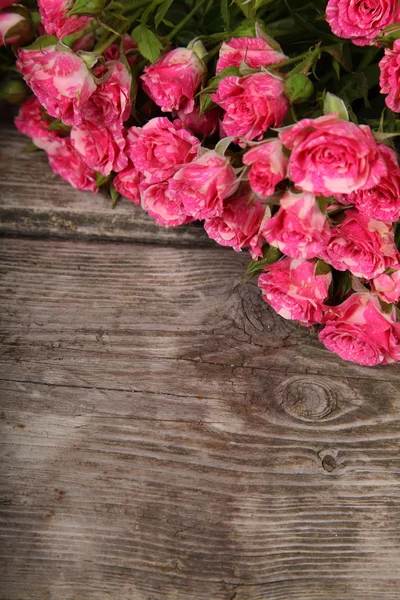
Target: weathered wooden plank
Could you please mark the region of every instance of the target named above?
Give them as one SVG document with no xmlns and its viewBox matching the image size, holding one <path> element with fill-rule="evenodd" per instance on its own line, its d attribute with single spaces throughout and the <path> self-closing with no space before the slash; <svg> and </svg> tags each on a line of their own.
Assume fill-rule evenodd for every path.
<svg viewBox="0 0 400 600">
<path fill-rule="evenodd" d="M 52 172 L 47 162 L 44 152 L 24 153 L 29 140 L 15 129 L 11 123 L 6 124 L 2 123 L 0 127 L 0 232 L 8 234 L 63 237 L 104 239 L 177 244 L 213 245 L 199 224 L 168 229 L 159 227 L 145 212 L 126 199 L 122 199 L 113 210 L 110 201 L 101 195 L 77 191 Z"/>
<path fill-rule="evenodd" d="M 0 516 L 3 535 L 0 551 L 3 568 L 0 597 L 4 600 L 92 600 L 299 600 L 397 600 L 400 575 L 400 485 L 399 470 L 400 374 L 396 365 L 370 370 L 345 363 L 321 348 L 316 340 L 268 311 L 254 285 L 240 286 L 244 258 L 228 250 L 151 247 L 138 245 L 3 239 L 1 247 L 1 302 L 0 413 L 1 441 Z"/>
</svg>

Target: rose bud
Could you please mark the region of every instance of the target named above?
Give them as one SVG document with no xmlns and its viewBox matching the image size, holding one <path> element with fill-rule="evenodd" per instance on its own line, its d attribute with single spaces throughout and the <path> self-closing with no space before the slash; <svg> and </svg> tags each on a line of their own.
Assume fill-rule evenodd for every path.
<svg viewBox="0 0 400 600">
<path fill-rule="evenodd" d="M 226 111 L 222 121 L 223 128 L 227 136 L 242 136 L 249 140 L 260 139 L 271 126 L 278 127 L 282 124 L 289 107 L 289 103 L 284 93 L 284 83 L 281 78 L 268 73 L 260 73 L 240 78 L 236 76 L 228 76 L 220 81 L 217 92 L 212 95 L 212 100 Z"/>
<path fill-rule="evenodd" d="M 63 140 L 58 133 L 54 130 L 49 129 L 50 121 L 44 118 L 44 110 L 37 98 L 33 95 L 20 107 L 18 115 L 15 119 L 15 124 L 18 130 L 25 135 L 31 138 L 36 147 L 46 151 L 49 154 L 56 154 L 64 148 L 64 144 Z"/>
<path fill-rule="evenodd" d="M 8 44 L 13 44 L 17 46 L 23 45 L 31 40 L 33 36 L 33 28 L 30 19 L 22 13 L 26 11 L 21 10 L 21 12 L 11 9 L 0 13 L 0 46 Z"/>
<path fill-rule="evenodd" d="M 289 99 L 292 104 L 300 104 L 307 101 L 313 94 L 314 90 L 313 84 L 309 78 L 302 74 L 295 74 L 288 77 L 285 81 L 285 92 Z"/>
<path fill-rule="evenodd" d="M 155 221 L 158 225 L 166 227 L 173 227 L 192 222 L 194 219 L 186 214 L 183 204 L 176 196 L 173 200 L 170 194 L 168 182 L 164 181 L 153 185 L 147 186 L 141 192 L 141 206 Z"/>
<path fill-rule="evenodd" d="M 400 302 L 400 265 L 398 264 L 390 269 L 388 273 L 382 273 L 370 282 L 371 288 L 384 302 L 396 304 Z"/>
<path fill-rule="evenodd" d="M 398 0 L 377 0 L 368 3 L 357 0 L 329 0 L 326 10 L 326 18 L 334 34 L 342 38 L 351 39 L 354 44 L 361 46 L 371 45 L 375 37 L 385 28 L 389 25 L 400 21 L 400 9 Z"/>
<path fill-rule="evenodd" d="M 71 6 L 70 0 L 38 0 L 38 3 L 41 16 L 41 20 L 46 32 L 51 35 L 55 35 L 60 39 L 79 31 L 92 19 L 86 16 L 68 16 L 68 12 Z"/>
<path fill-rule="evenodd" d="M 0 100 L 4 100 L 10 104 L 15 105 L 22 104 L 25 100 L 27 96 L 27 89 L 23 82 L 18 79 L 14 79 L 2 85 L 0 92 Z"/>
<path fill-rule="evenodd" d="M 394 240 L 394 232 L 392 226 L 366 216 L 355 209 L 348 209 L 345 214 L 344 220 L 338 225 L 331 229 L 331 237 L 325 249 L 321 252 L 320 257 L 339 271 L 344 271 L 348 270 L 356 276 L 371 279 L 376 277 L 397 262 L 397 251 Z"/>
<path fill-rule="evenodd" d="M 140 201 L 140 194 L 139 185 L 141 177 L 137 170 L 133 166 L 129 166 L 118 173 L 113 182 L 115 188 L 119 194 L 127 198 L 131 201 L 137 205 L 139 205 Z"/>
<path fill-rule="evenodd" d="M 48 114 L 56 118 L 60 118 L 67 125 L 79 124 L 82 120 L 81 107 L 91 96 L 95 91 L 97 86 L 91 73 L 88 69 L 83 59 L 65 46 L 58 44 L 57 47 L 53 45 L 36 49 L 25 48 L 19 50 L 17 65 L 25 80 L 46 110 Z"/>
<path fill-rule="evenodd" d="M 272 65 L 284 61 L 287 57 L 283 54 L 271 48 L 269 44 L 262 39 L 253 37 L 240 37 L 233 38 L 228 42 L 223 42 L 219 54 L 219 58 L 217 62 L 216 69 L 217 74 L 223 70 L 231 66 L 239 67 L 244 62 L 250 69 L 257 69 L 262 66 Z"/>
<path fill-rule="evenodd" d="M 128 166 L 128 158 L 125 156 L 124 151 L 126 144 L 126 135 L 122 125 L 115 124 L 109 127 L 102 126 L 101 124 L 96 125 L 89 121 L 84 121 L 78 126 L 74 126 L 71 131 L 71 141 L 73 146 L 87 166 L 106 177 L 113 171 L 118 172 L 124 169 Z"/>
<path fill-rule="evenodd" d="M 243 157 L 243 163 L 251 167 L 249 174 L 249 182 L 253 191 L 263 198 L 267 198 L 273 194 L 275 190 L 275 186 L 287 177 L 288 161 L 287 157 L 283 154 L 283 146 L 279 140 L 272 140 L 254 147 L 247 151 Z"/>
<path fill-rule="evenodd" d="M 337 306 L 326 307 L 326 313 L 323 320 L 325 327 L 319 334 L 320 341 L 330 350 L 339 355 L 342 359 L 366 366 L 373 366 L 390 363 L 400 359 L 400 323 L 396 321 L 396 308 L 387 314 L 382 312 L 378 298 L 368 293 L 354 293 L 342 303 Z"/>
<path fill-rule="evenodd" d="M 262 292 L 263 299 L 283 318 L 297 321 L 304 326 L 311 326 L 321 322 L 324 308 L 324 303 L 328 296 L 329 288 L 332 281 L 331 273 L 315 275 L 315 262 L 298 259 L 294 259 L 286 257 L 266 268 L 264 273 L 259 277 L 258 284 Z"/>
<path fill-rule="evenodd" d="M 105 75 L 105 81 L 99 84 L 89 100 L 82 106 L 81 113 L 85 120 L 89 120 L 97 124 L 101 124 L 108 127 L 117 124 L 122 125 L 122 123 L 128 119 L 131 113 L 131 98 L 130 94 L 132 79 L 131 73 L 123 63 L 119 61 L 112 61 L 96 66 L 93 70 L 93 75 L 100 80 Z"/>
<path fill-rule="evenodd" d="M 348 194 L 339 194 L 335 195 L 335 199 L 342 204 L 352 204 L 361 212 L 372 218 L 388 223 L 392 223 L 400 220 L 400 168 L 398 164 L 397 155 L 395 151 L 383 144 L 379 144 L 380 153 L 387 167 L 387 175 L 382 176 L 378 184 L 372 188 L 365 190 L 358 190 Z"/>
<path fill-rule="evenodd" d="M 333 194 L 340 193 L 348 193 L 360 189 L 369 189 L 378 184 L 382 176 L 387 174 L 387 167 L 382 157 L 377 144 L 368 126 L 359 126 L 353 123 L 340 119 L 336 113 L 331 113 L 315 119 L 304 119 L 280 132 L 279 136 L 283 144 L 292 151 L 289 162 L 289 174 L 292 180 L 300 189 L 329 197 Z"/>
<path fill-rule="evenodd" d="M 263 230 L 263 235 L 268 242 L 290 257 L 309 259 L 320 255 L 327 244 L 330 237 L 330 231 L 326 216 L 321 211 L 314 195 L 307 193 L 298 194 L 287 191 L 280 201 L 280 207 L 275 216 L 264 223 Z"/>
<path fill-rule="evenodd" d="M 382 94 L 387 94 L 385 101 L 388 107 L 395 112 L 400 112 L 400 39 L 396 39 L 393 45 L 393 49 L 385 48 L 385 53 L 379 64 L 380 70 L 380 78 L 379 82 Z"/>
<path fill-rule="evenodd" d="M 129 145 L 128 155 L 137 169 L 149 184 L 160 182 L 170 178 L 182 167 L 196 158 L 200 144 L 199 140 L 186 130 L 180 120 L 170 121 L 165 117 L 160 117 L 149 120 L 142 128 L 134 127 L 128 131 Z"/>
<path fill-rule="evenodd" d="M 169 186 L 170 197 L 177 202 L 182 202 L 186 213 L 196 219 L 203 219 L 221 215 L 223 211 L 223 201 L 234 193 L 238 187 L 239 182 L 231 165 L 229 159 L 210 149 L 197 159 L 181 168 L 170 181 Z"/>
<path fill-rule="evenodd" d="M 162 56 L 156 63 L 145 68 L 144 73 L 141 77 L 143 84 L 143 89 L 158 106 L 160 106 L 162 111 L 166 112 L 174 110 L 182 110 L 186 113 L 191 113 L 194 109 L 194 96 L 200 84 L 205 71 L 205 67 L 203 63 L 192 50 L 185 48 L 178 48 Z"/>
<path fill-rule="evenodd" d="M 258 247 L 261 236 L 260 228 L 266 209 L 258 198 L 252 198 L 251 190 L 246 193 L 238 193 L 227 199 L 224 203 L 222 214 L 205 220 L 204 227 L 209 237 L 222 246 L 230 246 L 238 253 L 242 248 L 250 246 L 250 252 L 252 255 L 252 249 Z M 259 252 L 255 252 L 253 258 L 256 259 Z"/>
</svg>

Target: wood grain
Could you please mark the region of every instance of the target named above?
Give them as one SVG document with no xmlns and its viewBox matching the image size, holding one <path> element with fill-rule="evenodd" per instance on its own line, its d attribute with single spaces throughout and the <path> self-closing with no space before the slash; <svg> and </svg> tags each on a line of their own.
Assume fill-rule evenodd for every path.
<svg viewBox="0 0 400 600">
<path fill-rule="evenodd" d="M 68 238 L 103 239 L 176 244 L 181 245 L 194 244 L 198 246 L 213 245 L 199 224 L 168 229 L 157 226 L 151 217 L 127 199 L 122 199 L 113 210 L 110 201 L 100 194 L 96 195 L 90 192 L 80 192 L 71 187 L 50 169 L 44 152 L 24 152 L 30 140 L 18 132 L 12 124 L 0 123 L 0 233 L 36 236 L 54 236 Z"/>
<path fill-rule="evenodd" d="M 397 366 L 368 369 L 348 364 L 323 349 L 315 338 L 273 314 L 262 301 L 255 285 L 240 285 L 244 259 L 229 250 L 173 248 L 134 244 L 4 239 L 1 243 L 1 319 L 0 394 L 1 460 L 0 515 L 3 538 L 0 548 L 2 569 L 0 599 L 10 600 L 248 600 L 399 600 L 400 566 L 400 374 Z"/>
</svg>

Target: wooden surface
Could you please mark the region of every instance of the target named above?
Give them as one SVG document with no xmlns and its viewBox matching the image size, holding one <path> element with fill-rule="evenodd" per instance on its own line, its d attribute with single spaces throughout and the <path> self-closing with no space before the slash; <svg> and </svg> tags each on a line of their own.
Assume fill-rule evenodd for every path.
<svg viewBox="0 0 400 600">
<path fill-rule="evenodd" d="M 261 299 L 255 284 L 240 284 L 246 257 L 224 248 L 178 246 L 177 233 L 167 233 L 175 246 L 104 241 L 107 236 L 95 223 L 69 234 L 71 239 L 40 239 L 26 234 L 45 235 L 55 231 L 30 230 L 25 220 L 3 224 L 3 232 L 24 235 L 1 238 L 0 461 L 0 565 L 0 600 L 399 600 L 400 591 L 400 369 L 394 365 L 371 370 L 348 364 L 323 349 L 315 337 L 273 314 Z M 31 173 L 29 188 L 16 177 L 21 163 L 9 156 L 2 174 L 2 206 L 21 215 L 25 198 L 27 215 L 45 210 L 45 198 L 54 211 L 63 197 L 65 216 L 95 213 L 98 199 L 76 193 L 54 179 L 39 155 L 24 157 L 24 173 Z M 97 241 L 72 238 L 98 236 Z M 110 236 L 118 238 L 118 226 Z"/>
</svg>

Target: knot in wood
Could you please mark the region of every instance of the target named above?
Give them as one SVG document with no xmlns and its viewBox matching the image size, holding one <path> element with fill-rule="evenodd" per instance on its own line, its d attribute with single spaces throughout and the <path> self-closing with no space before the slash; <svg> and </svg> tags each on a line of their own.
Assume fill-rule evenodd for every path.
<svg viewBox="0 0 400 600">
<path fill-rule="evenodd" d="M 279 403 L 287 414 L 297 419 L 308 421 L 318 421 L 323 420 L 333 413 L 337 406 L 337 392 L 324 381 L 308 377 L 293 377 L 279 385 L 275 392 L 276 397 Z"/>
</svg>

